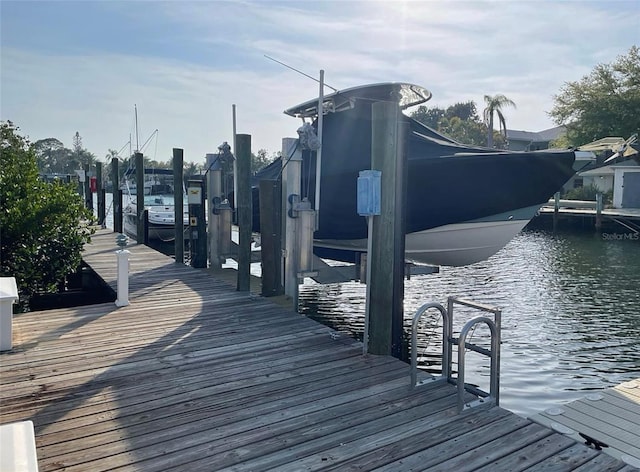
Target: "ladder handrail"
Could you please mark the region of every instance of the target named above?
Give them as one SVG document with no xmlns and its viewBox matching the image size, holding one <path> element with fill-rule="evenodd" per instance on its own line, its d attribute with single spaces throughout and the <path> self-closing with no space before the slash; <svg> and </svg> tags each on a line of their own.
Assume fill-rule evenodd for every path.
<svg viewBox="0 0 640 472">
<path fill-rule="evenodd" d="M 465 391 L 471 391 L 477 395 L 485 397 L 477 402 L 479 403 L 498 406 L 499 399 L 501 310 L 490 306 L 454 297 L 448 297 L 446 310 L 440 303 L 430 302 L 423 305 L 416 311 L 412 321 L 411 344 L 411 389 L 427 383 L 431 384 L 445 382 L 456 383 L 458 392 L 458 408 L 460 412 L 473 404 L 465 404 L 464 399 Z M 440 377 L 432 376 L 428 381 L 417 382 L 417 330 L 420 319 L 427 311 L 434 308 L 439 310 L 443 319 L 442 352 L 442 373 Z M 465 373 L 465 355 L 467 348 L 491 358 L 490 375 L 490 390 L 488 394 L 476 388 L 466 386 L 464 381 Z M 458 338 L 453 338 L 453 310 L 455 303 L 493 314 L 493 320 L 487 316 L 479 316 L 468 321 L 463 327 Z M 473 328 L 480 323 L 484 323 L 489 327 L 491 334 L 491 349 L 487 349 L 467 342 L 467 337 Z M 452 379 L 453 345 L 458 345 L 458 374 L 456 379 Z"/>
<path fill-rule="evenodd" d="M 461 330 L 458 340 L 458 374 L 457 379 L 458 401 L 458 410 L 461 411 L 465 409 L 464 395 L 465 389 L 465 358 L 466 350 L 464 347 L 466 343 L 466 339 L 472 329 L 477 325 L 484 322 L 489 328 L 491 332 L 490 367 L 490 391 L 488 397 L 490 402 L 497 406 L 499 403 L 499 357 L 500 333 L 495 322 L 488 317 L 482 316 L 468 321 Z"/>
<path fill-rule="evenodd" d="M 441 304 L 434 302 L 423 304 L 417 311 L 412 320 L 411 345 L 411 388 L 415 388 L 417 383 L 417 327 L 420 319 L 429 309 L 434 308 L 439 310 L 443 318 L 443 322 L 445 326 L 452 324 L 446 309 Z M 447 330 L 446 327 L 443 331 L 443 372 L 442 377 L 446 378 L 444 368 L 445 364 L 444 347 L 447 343 L 446 340 Z"/>
</svg>

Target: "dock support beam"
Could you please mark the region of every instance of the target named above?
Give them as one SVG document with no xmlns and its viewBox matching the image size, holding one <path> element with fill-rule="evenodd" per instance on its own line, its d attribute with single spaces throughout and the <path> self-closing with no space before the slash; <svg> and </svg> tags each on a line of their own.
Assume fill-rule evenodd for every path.
<svg viewBox="0 0 640 472">
<path fill-rule="evenodd" d="M 282 164 L 283 168 L 282 175 L 282 213 L 284 220 L 285 233 L 283 242 L 284 248 L 284 255 L 285 259 L 284 264 L 285 275 L 284 286 L 285 294 L 293 299 L 294 311 L 298 311 L 297 300 L 298 302 L 298 270 L 296 262 L 297 258 L 296 252 L 297 230 L 297 225 L 293 218 L 289 215 L 289 200 L 293 194 L 299 197 L 301 193 L 301 177 L 302 155 L 298 145 L 298 140 L 294 138 L 283 138 L 282 143 Z"/>
<path fill-rule="evenodd" d="M 183 175 L 183 164 L 184 158 L 183 153 L 183 149 L 177 148 L 173 148 L 173 165 L 174 187 L 174 213 L 175 235 L 174 245 L 175 259 L 175 263 L 184 264 L 184 195 L 183 188 L 184 184 Z"/>
<path fill-rule="evenodd" d="M 104 230 L 106 227 L 105 220 L 106 218 L 105 203 L 105 191 L 103 187 L 103 167 L 102 162 L 96 162 L 96 176 L 97 198 L 97 210 L 98 222 Z"/>
<path fill-rule="evenodd" d="M 262 285 L 261 294 L 266 297 L 277 296 L 283 294 L 282 277 L 282 253 L 281 244 L 282 232 L 281 225 L 282 219 L 281 210 L 282 192 L 280 180 L 261 180 L 259 184 L 260 206 L 261 250 L 262 274 Z"/>
<path fill-rule="evenodd" d="M 84 164 L 84 172 L 85 176 L 84 187 L 84 191 L 85 205 L 88 210 L 93 210 L 93 194 L 91 190 L 90 181 L 91 180 L 90 175 L 90 168 L 89 164 Z"/>
<path fill-rule="evenodd" d="M 119 176 L 119 158 L 112 158 L 111 163 L 112 198 L 114 232 L 118 233 L 122 233 L 122 193 L 120 189 Z"/>
<path fill-rule="evenodd" d="M 143 154 L 139 152 L 134 153 L 136 176 L 136 198 L 137 220 L 137 228 L 136 239 L 138 244 L 143 244 L 144 240 L 144 223 L 143 219 L 144 205 L 144 167 Z"/>
<path fill-rule="evenodd" d="M 553 224 L 553 232 L 555 233 L 557 229 L 559 212 L 560 202 L 560 192 L 556 192 L 554 195 L 554 203 Z"/>
<path fill-rule="evenodd" d="M 599 192 L 597 193 L 596 194 L 596 210 L 595 227 L 597 231 L 600 231 L 602 226 L 602 220 L 603 198 L 603 194 Z"/>
<path fill-rule="evenodd" d="M 252 191 L 250 182 L 251 150 L 251 136 L 247 134 L 236 134 L 236 155 L 237 179 L 238 193 L 236 198 L 237 204 L 237 218 L 239 230 L 238 249 L 238 264 L 237 291 L 250 291 L 250 283 L 251 245 L 252 221 Z"/>
<path fill-rule="evenodd" d="M 220 269 L 222 265 L 220 260 L 222 255 L 220 250 L 221 228 L 220 215 L 217 209 L 220 205 L 219 201 L 222 194 L 222 166 L 216 154 L 206 154 L 206 166 L 208 174 L 207 183 L 208 215 L 207 214 L 208 228 L 209 260 L 209 267 L 212 269 Z"/>
<path fill-rule="evenodd" d="M 405 206 L 406 158 L 404 143 L 406 124 L 396 101 L 373 103 L 372 108 L 372 169 L 381 171 L 381 215 L 373 219 L 371 260 L 366 262 L 371 265 L 370 290 L 370 305 L 368 339 L 368 353 L 380 355 L 391 355 L 398 358 L 405 357 L 403 346 L 404 255 L 405 251 Z"/>
</svg>

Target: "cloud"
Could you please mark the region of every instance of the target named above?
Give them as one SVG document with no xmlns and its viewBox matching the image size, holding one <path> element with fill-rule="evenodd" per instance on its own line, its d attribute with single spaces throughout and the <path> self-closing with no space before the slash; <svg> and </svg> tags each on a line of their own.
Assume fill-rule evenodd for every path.
<svg viewBox="0 0 640 472">
<path fill-rule="evenodd" d="M 279 150 L 282 136 L 294 136 L 299 122 L 282 114 L 283 110 L 316 96 L 318 87 L 314 82 L 263 57 L 265 53 L 315 77 L 324 68 L 327 83 L 340 89 L 374 82 L 405 81 L 422 85 L 434 93 L 431 105 L 444 106 L 473 99 L 482 111 L 484 94 L 503 93 L 516 102 L 519 108 L 506 110 L 508 127 L 535 131 L 553 126 L 546 113 L 553 106 L 552 97 L 566 81 L 578 80 L 599 63 L 610 62 L 637 42 L 638 8 L 634 2 L 393 2 L 320 2 L 316 4 L 284 2 L 93 2 L 87 22 L 100 20 L 99 7 L 107 11 L 110 24 L 101 27 L 115 31 L 123 24 L 131 36 L 125 41 L 115 35 L 92 38 L 93 42 L 70 47 L 69 37 L 62 41 L 63 29 L 55 30 L 31 16 L 2 41 L 2 97 L 1 118 L 13 120 L 35 139 L 57 137 L 68 146 L 76 130 L 83 136 L 85 146 L 101 158 L 110 149 L 121 149 L 133 131 L 133 104 L 138 104 L 141 141 L 158 128 L 158 139 L 145 150 L 154 159 L 167 160 L 173 147 L 185 148 L 185 160 L 202 162 L 205 153 L 214 151 L 222 141 L 231 141 L 231 104 L 237 104 L 238 132 L 252 134 L 254 149 Z M 3 5 L 3 27 L 11 22 L 11 11 Z M 83 4 L 73 4 L 75 14 L 81 16 Z"/>
</svg>

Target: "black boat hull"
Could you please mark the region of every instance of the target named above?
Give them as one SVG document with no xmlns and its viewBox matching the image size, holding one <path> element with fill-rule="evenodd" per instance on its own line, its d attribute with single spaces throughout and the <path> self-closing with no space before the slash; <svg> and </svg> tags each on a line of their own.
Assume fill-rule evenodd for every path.
<svg viewBox="0 0 640 472">
<path fill-rule="evenodd" d="M 406 116 L 407 124 L 403 142 L 406 157 L 405 194 L 407 249 L 407 259 L 442 265 L 464 265 L 485 259 L 502 247 L 525 226 L 535 213 L 574 173 L 573 165 L 575 157 L 573 151 L 546 151 L 524 152 L 498 151 L 461 145 Z M 314 236 L 318 255 L 341 260 L 354 260 L 354 251 L 366 250 L 367 220 L 357 214 L 357 179 L 360 171 L 371 168 L 371 102 L 361 101 L 351 110 L 325 115 L 323 128 L 321 184 L 319 226 Z M 303 151 L 302 195 L 313 202 L 315 198 L 315 152 Z M 273 177 L 279 175 L 279 160 L 256 177 Z"/>
</svg>

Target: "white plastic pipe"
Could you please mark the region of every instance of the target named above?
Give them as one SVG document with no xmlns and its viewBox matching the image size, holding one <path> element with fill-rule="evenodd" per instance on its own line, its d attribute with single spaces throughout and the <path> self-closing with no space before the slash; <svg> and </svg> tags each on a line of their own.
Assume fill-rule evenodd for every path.
<svg viewBox="0 0 640 472">
<path fill-rule="evenodd" d="M 116 251 L 117 263 L 117 298 L 114 304 L 118 307 L 121 307 L 129 305 L 128 293 L 129 291 L 129 257 L 130 251 L 124 249 Z"/>
</svg>

